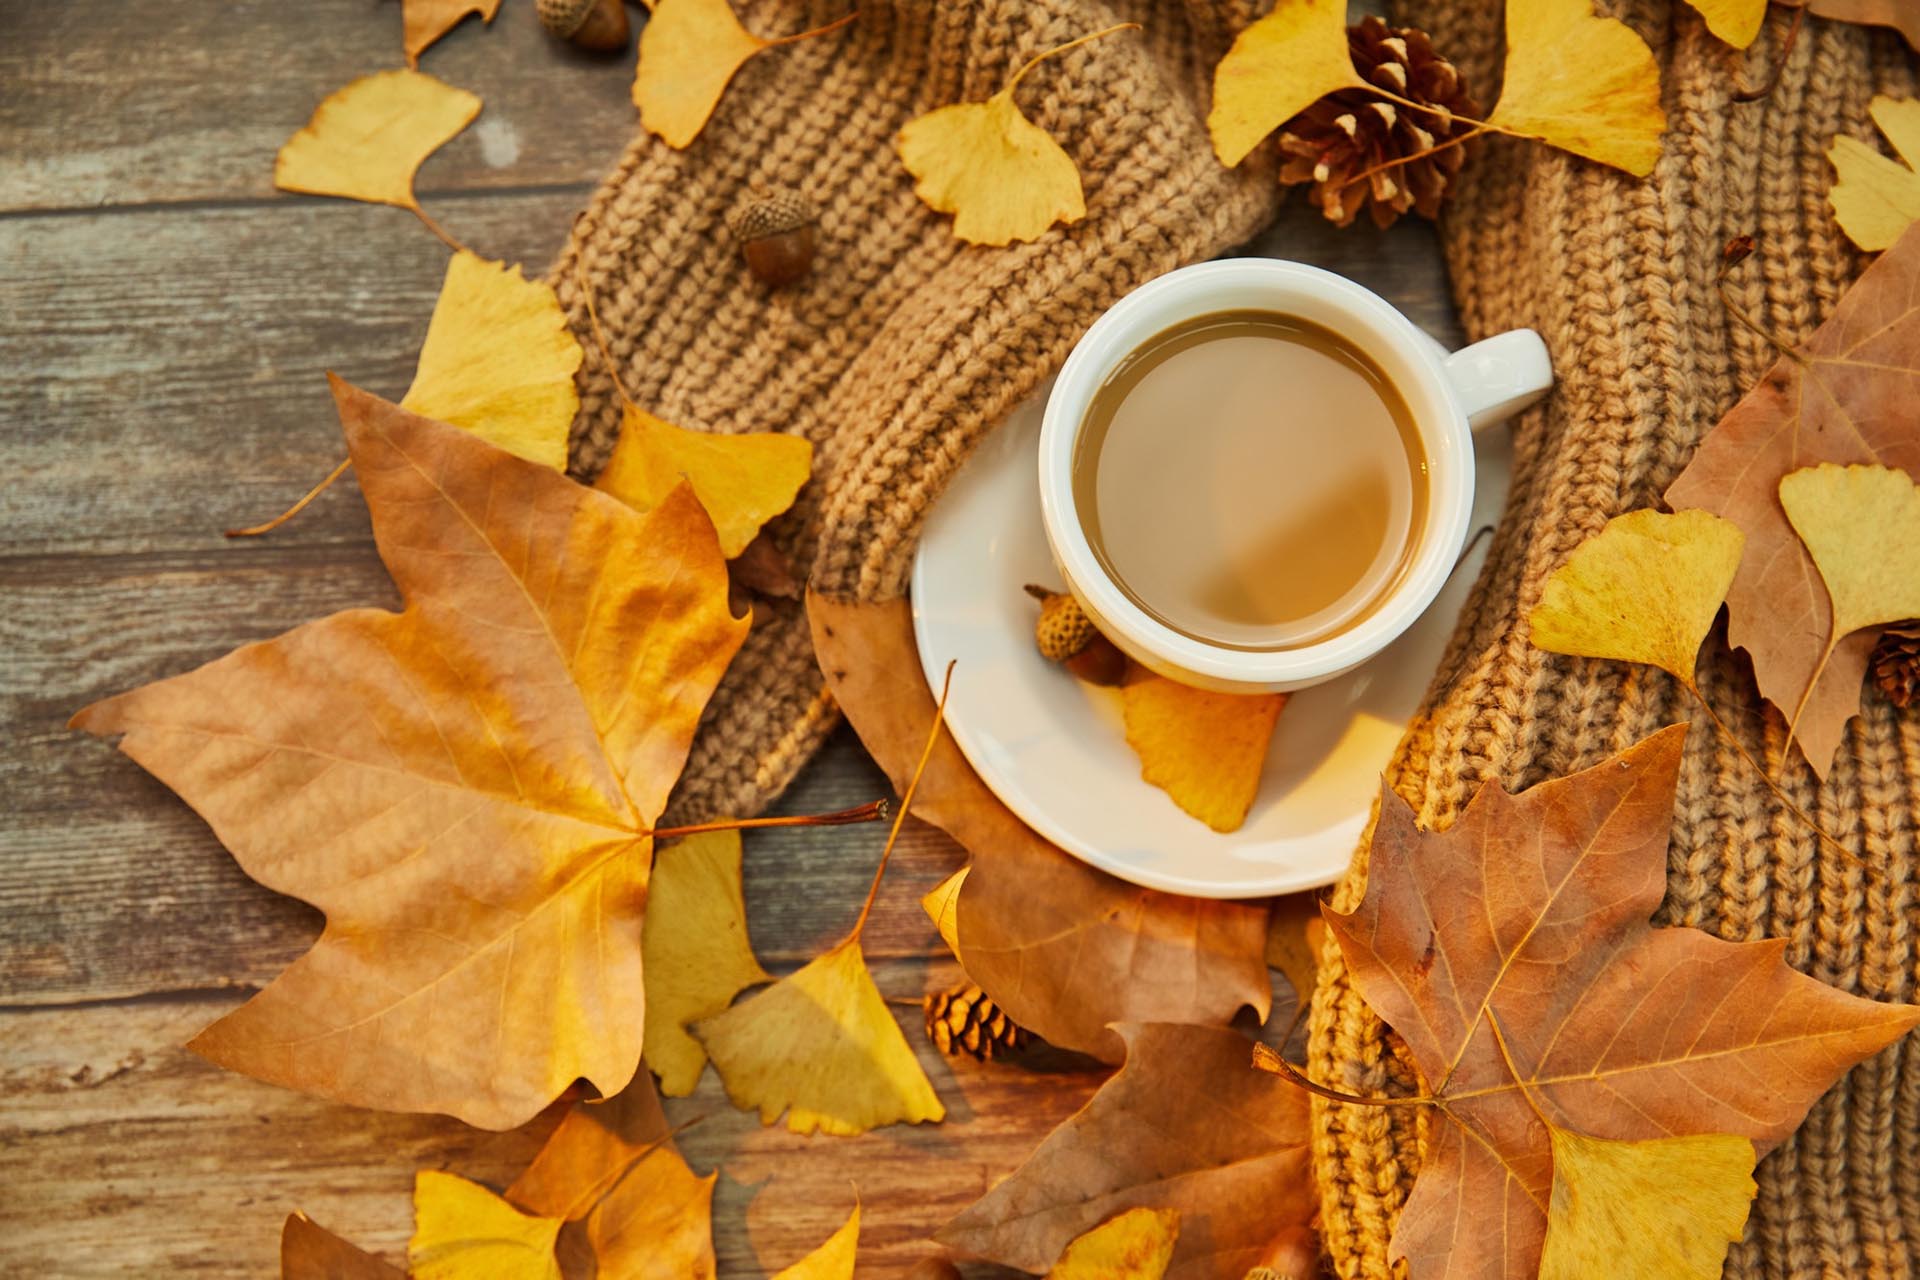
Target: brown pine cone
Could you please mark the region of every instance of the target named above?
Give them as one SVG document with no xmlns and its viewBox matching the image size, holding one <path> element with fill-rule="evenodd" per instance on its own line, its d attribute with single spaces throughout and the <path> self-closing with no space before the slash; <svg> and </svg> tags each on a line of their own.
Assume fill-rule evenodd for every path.
<svg viewBox="0 0 1920 1280">
<path fill-rule="evenodd" d="M 1284 159 L 1280 177 L 1283 184 L 1312 183 L 1307 197 L 1334 224 L 1346 227 L 1367 206 L 1376 225 L 1385 228 L 1410 208 L 1432 219 L 1463 160 L 1461 145 L 1439 148 L 1468 129 L 1455 118 L 1480 114 L 1455 66 L 1435 52 L 1427 35 L 1415 28 L 1392 28 L 1370 15 L 1348 30 L 1354 66 L 1365 80 L 1395 94 L 1438 110 L 1415 111 L 1359 90 L 1342 90 L 1322 98 L 1283 126 L 1278 141 Z M 1411 156 L 1421 157 L 1362 177 L 1378 167 Z"/>
<path fill-rule="evenodd" d="M 926 1031 L 931 1042 L 949 1057 L 964 1053 L 980 1061 L 991 1059 L 999 1053 L 1019 1051 L 1028 1043 L 1029 1033 L 1017 1025 L 974 983 L 964 982 L 949 990 L 931 993 L 923 998 Z"/>
<path fill-rule="evenodd" d="M 1920 691 L 1920 630 L 1902 628 L 1884 633 L 1872 656 L 1870 667 L 1875 682 L 1895 706 L 1904 709 L 1914 702 Z"/>
</svg>

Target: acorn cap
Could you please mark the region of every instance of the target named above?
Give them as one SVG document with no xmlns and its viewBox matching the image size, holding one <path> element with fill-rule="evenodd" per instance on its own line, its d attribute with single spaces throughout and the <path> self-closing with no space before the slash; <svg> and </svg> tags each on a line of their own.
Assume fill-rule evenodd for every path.
<svg viewBox="0 0 1920 1280">
<path fill-rule="evenodd" d="M 804 194 L 790 188 L 772 187 L 754 193 L 728 215 L 727 224 L 736 241 L 745 243 L 812 225 L 817 219 L 817 209 Z"/>
<path fill-rule="evenodd" d="M 572 37 L 584 23 L 594 8 L 595 0 L 536 0 L 536 11 L 540 21 L 550 32 L 563 39 Z"/>
</svg>

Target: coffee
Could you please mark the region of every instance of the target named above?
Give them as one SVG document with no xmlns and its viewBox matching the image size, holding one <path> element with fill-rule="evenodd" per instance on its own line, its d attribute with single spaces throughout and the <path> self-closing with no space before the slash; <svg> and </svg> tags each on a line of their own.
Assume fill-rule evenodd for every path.
<svg viewBox="0 0 1920 1280">
<path fill-rule="evenodd" d="M 1272 312 L 1234 311 L 1196 317 L 1152 337 L 1126 358 L 1095 393 L 1073 451 L 1072 480 L 1076 508 L 1097 560 L 1135 604 L 1174 630 L 1210 644 L 1249 650 L 1289 649 L 1328 639 L 1361 622 L 1397 584 L 1413 557 L 1428 503 L 1427 459 L 1406 401 L 1375 362 L 1346 338 L 1314 323 Z"/>
</svg>

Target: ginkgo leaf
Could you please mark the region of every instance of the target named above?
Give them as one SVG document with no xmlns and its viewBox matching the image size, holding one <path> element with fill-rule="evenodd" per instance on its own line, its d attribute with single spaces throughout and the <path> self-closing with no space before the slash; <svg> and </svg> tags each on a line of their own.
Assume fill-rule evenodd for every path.
<svg viewBox="0 0 1920 1280">
<path fill-rule="evenodd" d="M 414 174 L 424 159 L 465 128 L 480 112 L 479 97 L 413 70 L 388 70 L 356 79 L 323 100 L 307 124 L 281 147 L 276 158 L 274 182 L 282 190 L 355 199 L 418 210 L 413 190 Z"/>
<path fill-rule="evenodd" d="M 490 24 L 499 8 L 500 0 L 402 0 L 405 54 L 409 67 L 416 66 L 421 53 L 470 14 L 479 14 L 483 22 Z"/>
<path fill-rule="evenodd" d="M 860 1206 L 856 1204 L 847 1221 L 824 1243 L 805 1257 L 775 1274 L 771 1280 L 853 1280 L 860 1223 Z"/>
<path fill-rule="evenodd" d="M 1172 1258 L 1179 1232 L 1179 1212 L 1172 1210 L 1138 1207 L 1119 1214 L 1073 1240 L 1047 1274 L 1046 1280 L 1162 1280 Z"/>
<path fill-rule="evenodd" d="M 749 944 L 741 879 L 742 847 L 738 830 L 695 834 L 657 850 L 643 935 L 646 1006 L 645 1041 L 646 1061 L 659 1076 L 661 1092 L 677 1098 L 692 1093 L 706 1062 L 705 1050 L 685 1029 L 690 1023 L 723 1012 L 742 989 L 772 980 L 758 962 Z"/>
<path fill-rule="evenodd" d="M 1844 135 L 1836 137 L 1826 155 L 1835 168 L 1836 181 L 1827 195 L 1841 229 L 1862 249 L 1875 252 L 1889 248 L 1907 227 L 1920 218 L 1920 136 L 1920 99 L 1895 99 L 1884 95 L 1875 97 L 1869 107 L 1873 119 L 1901 159 L 1894 161 L 1859 139 Z"/>
<path fill-rule="evenodd" d="M 690 485 L 714 522 L 724 554 L 730 559 L 741 554 L 766 522 L 787 509 L 810 475 L 813 445 L 803 437 L 779 433 L 720 434 L 680 428 L 629 404 L 623 414 L 620 436 L 595 486 L 642 512 L 652 509 L 684 481 Z"/>
<path fill-rule="evenodd" d="M 1736 48 L 1745 49 L 1755 40 L 1764 22 L 1769 0 L 1688 0 L 1689 4 L 1701 14 L 1711 32 L 1721 40 Z"/>
<path fill-rule="evenodd" d="M 957 932 L 957 911 L 958 897 L 970 868 L 963 867 L 938 885 L 922 898 L 923 909 L 934 924 L 939 935 L 956 958 L 960 951 Z"/>
<path fill-rule="evenodd" d="M 462 249 L 451 258 L 418 360 L 414 381 L 401 402 L 402 407 L 429 418 L 459 426 L 520 457 L 561 470 L 567 465 L 569 431 L 579 403 L 573 377 L 583 356 L 550 285 L 524 279 L 518 266 L 484 260 Z"/>
<path fill-rule="evenodd" d="M 1672 1280 L 1719 1280 L 1730 1243 L 1741 1240 L 1756 1186 L 1752 1176 L 1756 1153 L 1750 1139 L 1721 1133 L 1622 1141 L 1601 1140 L 1548 1125 L 1553 1161 L 1553 1181 L 1539 1280 L 1590 1280 L 1598 1276 L 1644 1276 Z"/>
<path fill-rule="evenodd" d="M 1625 22 L 1593 13 L 1593 0 L 1506 0 L 1506 54 L 1501 98 L 1487 121 L 1492 126 L 1538 138 L 1554 146 L 1645 178 L 1658 160 L 1666 119 L 1660 101 L 1659 66 L 1644 41 Z"/>
<path fill-rule="evenodd" d="M 1669 514 L 1640 509 L 1620 515 L 1580 545 L 1548 579 L 1529 619 L 1533 645 L 1552 652 L 1643 663 L 1664 669 L 1690 687 L 1694 684 L 1696 656 L 1737 573 L 1746 536 L 1735 523 L 1704 511 L 1690 510 Z"/>
<path fill-rule="evenodd" d="M 1180 808 L 1219 832 L 1231 832 L 1241 825 L 1257 793 L 1275 723 L 1288 698 L 1285 694 L 1238 695 L 1192 688 L 1136 666 L 1120 689 L 1126 739 L 1141 760 L 1144 780 L 1165 790 Z"/>
<path fill-rule="evenodd" d="M 525 1215 L 489 1190 L 456 1175 L 425 1169 L 416 1174 L 414 1195 L 415 1229 L 408 1248 L 409 1273 L 416 1280 L 562 1280 L 554 1249 L 562 1220 Z"/>
<path fill-rule="evenodd" d="M 360 1249 L 314 1223 L 303 1214 L 297 1212 L 289 1215 L 283 1227 L 281 1246 L 282 1280 L 405 1280 L 405 1273 L 381 1259 Z"/>
<path fill-rule="evenodd" d="M 764 50 L 818 36 L 840 28 L 855 17 L 854 13 L 818 28 L 773 40 L 749 33 L 735 14 L 729 0 L 656 0 L 640 35 L 638 68 L 631 93 L 644 127 L 678 150 L 690 145 L 705 125 L 733 76 L 747 60 Z"/>
<path fill-rule="evenodd" d="M 1273 11 L 1243 29 L 1214 71 L 1212 104 L 1207 123 L 1217 158 L 1228 167 L 1238 165 L 1265 136 L 1330 92 L 1366 86 L 1353 64 L 1349 46 L 1346 0 L 1284 0 Z"/>
<path fill-rule="evenodd" d="M 1780 503 L 1820 572 L 1831 600 L 1833 617 L 1831 642 L 1862 628 L 1920 617 L 1920 490 L 1906 473 L 1881 466 L 1825 464 L 1788 473 L 1779 483 Z"/>
<path fill-rule="evenodd" d="M 317 943 L 260 993 L 201 1033 L 191 1047 L 226 1068 L 358 1106 L 450 1113 L 480 1127 L 515 1128 L 583 1077 L 604 1095 L 625 1087 L 640 1056 L 643 1018 L 641 929 L 654 823 L 684 762 L 703 708 L 748 629 L 728 612 L 726 568 L 707 516 L 685 488 L 645 516 L 564 476 L 334 380 L 334 394 L 380 553 L 406 602 L 405 612 L 351 609 L 79 712 L 74 726 L 121 738 L 120 748 L 189 801 L 254 879 L 320 908 L 328 923 Z"/>
<path fill-rule="evenodd" d="M 785 1110 L 790 1131 L 856 1135 L 886 1124 L 940 1121 L 946 1113 L 869 973 L 857 938 L 851 937 L 791 974 L 695 1028 L 736 1107 L 758 1109 L 763 1124 L 773 1124 Z"/>
</svg>

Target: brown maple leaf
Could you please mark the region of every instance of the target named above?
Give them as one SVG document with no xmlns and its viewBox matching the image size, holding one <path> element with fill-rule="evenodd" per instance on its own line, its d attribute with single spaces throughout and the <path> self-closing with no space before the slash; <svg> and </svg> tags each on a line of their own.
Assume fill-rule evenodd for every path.
<svg viewBox="0 0 1920 1280">
<path fill-rule="evenodd" d="M 1124 1065 L 1083 1107 L 1050 1134 L 1018 1170 L 936 1233 L 940 1242 L 983 1258 L 1028 1271 L 1045 1271 L 1077 1235 L 1133 1206 L 1177 1210 L 1181 1218 L 1168 1280 L 1237 1280 L 1259 1261 L 1278 1231 L 1306 1226 L 1318 1205 L 1309 1170 L 1308 1096 L 1285 1082 L 1248 1069 L 1251 1043 L 1233 1030 L 1164 1024 L 1125 1024 L 1118 1028 L 1128 1047 Z"/>
<path fill-rule="evenodd" d="M 1808 0 L 1807 8 L 1813 14 L 1833 20 L 1859 24 L 1888 26 L 1897 29 L 1913 49 L 1920 50 L 1920 4 L 1912 0 Z"/>
<path fill-rule="evenodd" d="M 1792 718 L 1827 648 L 1833 618 L 1828 593 L 1816 567 L 1786 518 L 1778 497 L 1779 482 L 1788 472 L 1820 463 L 1877 463 L 1905 470 L 1920 480 L 1920 229 L 1912 227 L 1847 291 L 1830 317 L 1803 344 L 1781 357 L 1705 438 L 1693 460 L 1665 494 L 1673 509 L 1701 508 L 1733 520 L 1746 534 L 1745 552 L 1728 598 L 1730 642 L 1750 652 L 1760 693 Z M 1798 717 L 1797 736 L 1814 771 L 1824 779 L 1859 702 L 1863 676 L 1880 630 L 1871 628 L 1840 641 Z"/>
<path fill-rule="evenodd" d="M 483 1128 L 521 1125 L 580 1077 L 608 1095 L 626 1085 L 641 1054 L 641 924 L 651 857 L 651 829 L 683 764 L 702 709 L 748 629 L 727 611 L 727 573 L 711 523 L 686 487 L 644 516 L 555 472 L 334 380 L 334 393 L 381 555 L 407 603 L 405 612 L 351 609 L 79 712 L 74 725 L 107 736 L 195 807 L 255 880 L 317 906 L 328 919 L 319 941 L 251 1001 L 202 1032 L 190 1046 L 222 1066 L 358 1106 L 450 1113 Z"/>
<path fill-rule="evenodd" d="M 1846 994 L 1786 966 L 1784 939 L 1732 944 L 1690 928 L 1653 928 L 1649 921 L 1665 894 L 1668 839 L 1679 763 L 1687 725 L 1671 726 L 1592 769 L 1510 796 L 1494 781 L 1483 786 L 1449 830 L 1418 831 L 1411 808 L 1388 790 L 1372 842 L 1365 897 L 1351 914 L 1325 913 L 1357 987 L 1374 1010 L 1401 1035 L 1442 1110 L 1390 1246 L 1414 1277 L 1533 1278 L 1539 1268 L 1554 1170 L 1549 1135 L 1542 1119 L 1591 1138 L 1623 1140 L 1715 1133 L 1745 1136 L 1763 1150 L 1788 1136 L 1820 1094 L 1849 1066 L 1893 1041 L 1920 1021 L 1920 1007 L 1881 1004 Z"/>
<path fill-rule="evenodd" d="M 282 1280 L 405 1280 L 406 1273 L 377 1257 L 362 1250 L 315 1223 L 303 1214 L 296 1212 L 289 1215 L 284 1224 L 281 1243 Z"/>
<path fill-rule="evenodd" d="M 1072 857 L 1035 834 L 994 796 L 943 731 L 915 791 L 913 814 L 953 835 L 973 856 L 957 902 L 957 955 L 965 971 L 1018 1024 L 1060 1047 L 1117 1061 L 1124 1047 L 1108 1023 L 1159 1021 L 1224 1024 L 1246 1005 L 1267 1015 L 1271 986 L 1264 960 L 1266 904 L 1193 899 L 1127 884 Z M 899 789 L 907 784 L 934 722 L 935 708 L 915 651 L 910 606 L 903 600 L 871 604 L 838 603 L 810 592 L 808 606 L 816 653 L 833 695 L 867 748 Z"/>
</svg>

